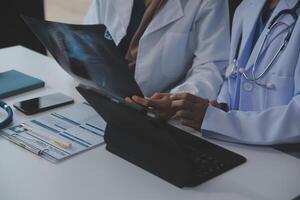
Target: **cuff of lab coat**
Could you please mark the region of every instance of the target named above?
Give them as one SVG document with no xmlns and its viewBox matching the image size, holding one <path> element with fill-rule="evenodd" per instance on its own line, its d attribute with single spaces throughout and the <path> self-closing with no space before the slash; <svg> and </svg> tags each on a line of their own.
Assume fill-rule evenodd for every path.
<svg viewBox="0 0 300 200">
<path fill-rule="evenodd" d="M 209 106 L 206 111 L 206 112 L 201 128 L 201 132 L 205 133 L 206 132 L 213 132 L 217 134 L 218 133 L 222 133 L 222 125 L 223 123 L 226 119 L 226 112 L 218 108 L 211 106 Z"/>
<path fill-rule="evenodd" d="M 219 120 L 223 121 L 224 120 L 223 117 L 224 117 L 223 115 L 227 113 L 218 108 L 212 106 L 208 106 L 201 128 L 203 130 L 205 130 L 214 131 L 218 129 L 217 124 L 216 122 L 220 122 Z"/>
<path fill-rule="evenodd" d="M 206 111 L 206 112 L 201 128 L 201 132 L 203 136 L 203 137 L 212 138 L 225 141 L 234 142 L 239 143 L 240 141 L 233 138 L 224 134 L 224 132 L 226 128 L 226 124 L 228 121 L 228 113 L 218 108 L 211 106 L 209 106 Z"/>
<path fill-rule="evenodd" d="M 188 84 L 187 83 L 180 85 L 174 88 L 169 92 L 172 93 L 184 93 L 184 92 L 192 94 L 196 96 L 202 97 L 203 98 L 212 99 L 216 99 L 216 95 L 214 91 L 213 93 L 213 88 L 209 87 L 211 86 L 207 84 L 198 84 L 197 86 L 192 84 Z"/>
</svg>

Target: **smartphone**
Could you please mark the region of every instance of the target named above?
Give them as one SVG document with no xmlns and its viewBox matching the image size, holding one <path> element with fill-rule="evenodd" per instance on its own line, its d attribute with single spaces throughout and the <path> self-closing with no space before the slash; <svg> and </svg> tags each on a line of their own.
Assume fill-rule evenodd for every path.
<svg viewBox="0 0 300 200">
<path fill-rule="evenodd" d="M 14 107 L 22 112 L 27 115 L 30 115 L 45 111 L 69 104 L 74 103 L 74 100 L 72 98 L 60 93 L 57 93 L 49 95 L 35 98 L 18 102 L 13 105 Z"/>
</svg>

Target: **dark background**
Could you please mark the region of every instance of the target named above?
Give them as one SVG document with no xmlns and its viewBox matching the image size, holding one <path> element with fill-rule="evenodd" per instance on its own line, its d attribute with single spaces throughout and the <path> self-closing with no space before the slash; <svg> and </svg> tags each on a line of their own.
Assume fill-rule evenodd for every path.
<svg viewBox="0 0 300 200">
<path fill-rule="evenodd" d="M 45 19 L 44 12 L 44 0 L 0 0 L 0 48 L 6 47 L 10 46 L 21 45 L 41 53 L 45 53 L 46 51 L 40 43 L 27 27 L 24 23 L 20 16 L 21 14 L 33 17 L 40 19 Z M 235 9 L 242 0 L 229 0 L 229 4 L 231 17 L 232 20 L 233 14 Z"/>
<path fill-rule="evenodd" d="M 20 16 L 21 14 L 30 16 L 41 19 L 44 19 L 44 4 L 43 0 L 0 0 L 0 48 L 17 45 L 21 45 L 41 53 L 45 53 L 45 49 L 43 47 L 40 43 L 27 27 L 24 23 Z"/>
</svg>

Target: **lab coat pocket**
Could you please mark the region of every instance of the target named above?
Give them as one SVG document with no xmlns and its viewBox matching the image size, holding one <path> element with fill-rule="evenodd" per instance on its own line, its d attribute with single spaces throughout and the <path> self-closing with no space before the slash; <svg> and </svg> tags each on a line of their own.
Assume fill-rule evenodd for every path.
<svg viewBox="0 0 300 200">
<path fill-rule="evenodd" d="M 279 76 L 275 74 L 272 74 L 270 77 L 269 82 L 273 84 L 275 86 L 271 89 L 266 89 L 266 108 L 272 107 L 273 106 L 277 106 L 286 105 L 290 102 L 293 97 L 294 91 L 294 82 L 293 77 L 287 77 Z"/>
<path fill-rule="evenodd" d="M 188 45 L 189 35 L 188 33 L 174 32 L 167 32 L 164 36 L 162 54 L 161 63 L 163 76 L 164 76 L 174 81 L 185 74 L 187 65 L 192 58 Z"/>
</svg>

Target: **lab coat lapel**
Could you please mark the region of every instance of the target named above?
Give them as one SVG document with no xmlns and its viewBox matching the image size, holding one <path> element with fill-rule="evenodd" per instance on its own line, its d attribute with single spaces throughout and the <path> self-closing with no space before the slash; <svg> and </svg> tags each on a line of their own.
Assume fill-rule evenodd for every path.
<svg viewBox="0 0 300 200">
<path fill-rule="evenodd" d="M 257 41 L 254 47 L 250 57 L 246 66 L 246 71 L 252 68 L 253 66 L 259 50 L 267 33 L 267 28 L 270 24 L 273 18 L 278 15 L 279 12 L 285 9 L 289 9 L 293 7 L 295 3 L 294 4 L 295 0 L 281 0 L 275 9 L 271 16 L 269 21 L 264 30 Z M 278 20 L 288 25 L 290 25 L 292 22 L 293 24 L 293 18 L 287 15 L 285 15 Z M 278 32 L 274 31 L 270 37 L 269 41 L 273 41 L 273 40 L 281 34 L 286 34 L 286 32 L 282 32 L 280 28 L 277 28 Z M 262 49 L 260 56 L 262 56 L 268 48 L 270 43 L 270 42 L 267 45 L 266 43 Z M 258 58 L 261 59 L 261 58 L 262 57 Z M 260 70 L 259 68 L 258 71 Z"/>
<path fill-rule="evenodd" d="M 118 44 L 125 35 L 126 35 L 130 20 L 132 12 L 133 4 L 133 0 L 109 0 L 112 5 L 114 9 L 112 12 L 110 17 L 116 17 L 116 19 L 104 19 L 106 20 L 116 22 L 114 23 L 106 23 L 110 31 L 111 29 L 111 34 L 116 44 Z"/>
<path fill-rule="evenodd" d="M 156 31 L 157 31 L 173 22 L 183 17 L 184 15 L 183 9 L 182 5 L 181 0 L 168 0 L 167 2 L 161 10 L 157 14 L 149 25 L 144 34 L 144 36 L 148 35 Z"/>
<path fill-rule="evenodd" d="M 294 7 L 298 0 L 281 0 L 278 5 L 274 11 L 271 16 L 271 19 L 272 19 L 276 16 L 283 10 L 288 9 L 292 9 Z M 293 18 L 289 15 L 282 15 L 284 16 L 280 17 L 279 21 L 284 22 L 284 23 L 289 25 L 294 22 Z M 271 20 L 270 21 L 269 19 L 268 25 L 270 24 Z"/>
<path fill-rule="evenodd" d="M 253 39 L 253 35 L 255 32 L 256 23 L 265 4 L 266 0 L 252 0 L 249 4 L 242 17 L 242 35 L 243 33 L 242 42 L 240 48 L 241 52 L 239 58 L 239 63 L 240 67 L 244 68 L 248 61 L 250 54 L 251 56 L 251 51 Z"/>
</svg>

